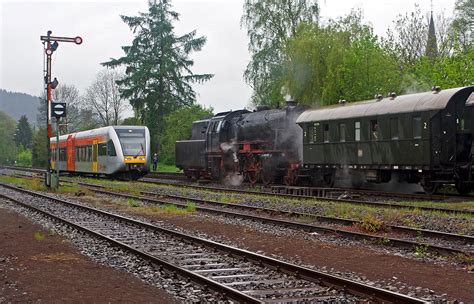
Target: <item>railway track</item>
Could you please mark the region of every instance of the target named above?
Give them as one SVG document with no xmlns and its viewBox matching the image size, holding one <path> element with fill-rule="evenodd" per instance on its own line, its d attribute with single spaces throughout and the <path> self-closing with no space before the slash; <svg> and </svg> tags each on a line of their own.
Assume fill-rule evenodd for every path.
<svg viewBox="0 0 474 304">
<path fill-rule="evenodd" d="M 389 198 L 416 200 L 444 201 L 447 199 L 457 202 L 470 200 L 474 200 L 474 195 L 461 196 L 456 194 L 447 193 L 439 194 L 433 194 L 431 195 L 419 193 L 408 193 L 390 192 L 377 190 L 361 189 L 347 188 L 343 187 L 337 188 L 320 188 L 316 187 L 294 186 L 274 185 L 269 188 L 272 193 L 276 193 L 297 196 L 304 196 L 321 197 L 336 198 L 342 195 L 347 196 L 377 196 Z M 146 175 L 144 179 L 167 179 L 180 181 L 183 180 L 187 181 L 188 180 L 183 173 L 164 173 L 154 172 Z M 312 195 L 304 194 L 306 193 L 312 193 Z"/>
<path fill-rule="evenodd" d="M 176 186 L 213 191 L 263 195 L 292 198 L 313 199 L 332 201 L 338 201 L 352 203 L 363 203 L 367 205 L 383 205 L 379 202 L 363 200 L 358 200 L 352 197 L 369 197 L 405 199 L 416 201 L 446 201 L 448 198 L 452 203 L 468 201 L 474 201 L 474 196 L 461 196 L 453 194 L 437 194 L 433 195 L 421 194 L 411 194 L 362 189 L 340 188 L 293 187 L 280 186 L 276 186 L 274 192 L 260 192 L 249 190 L 213 186 L 195 185 L 187 183 L 181 184 L 167 182 L 157 179 L 170 179 L 179 181 L 188 179 L 181 173 L 165 172 L 150 172 L 143 178 L 139 180 L 140 182 L 165 185 L 170 186 Z M 474 211 L 444 208 L 434 207 L 412 207 L 405 205 L 394 203 L 384 203 L 386 208 L 414 208 L 451 213 L 469 213 L 474 215 Z M 44 169 L 39 169 L 19 167 L 0 166 L 2 168 L 27 172 L 44 173 Z M 313 193 L 317 193 L 317 195 L 307 195 L 301 194 L 309 191 Z M 311 190 L 305 191 L 306 188 Z"/>
<path fill-rule="evenodd" d="M 167 172 L 150 172 L 145 176 L 149 178 L 164 179 L 168 179 L 183 180 L 187 180 L 187 178 L 183 173 Z"/>
<path fill-rule="evenodd" d="M 386 246 L 393 246 L 407 249 L 422 248 L 428 252 L 444 255 L 461 254 L 468 256 L 473 255 L 474 236 L 463 235 L 431 230 L 413 228 L 404 226 L 386 225 L 383 233 L 363 233 L 345 229 L 340 227 L 362 226 L 362 221 L 304 213 L 267 208 L 242 204 L 222 202 L 180 195 L 163 194 L 154 192 L 141 191 L 142 196 L 133 195 L 109 191 L 105 190 L 105 187 L 89 183 L 66 181 L 68 183 L 76 183 L 98 193 L 112 196 L 139 200 L 147 203 L 160 205 L 173 204 L 185 208 L 189 202 L 196 203 L 198 211 L 234 217 L 238 217 L 251 220 L 290 228 L 304 231 L 335 234 L 347 238 L 356 240 L 369 241 Z M 439 245 L 432 239 L 453 242 L 448 246 Z M 302 218 L 316 223 L 309 224 L 297 221 Z M 229 209 L 244 211 L 244 213 L 231 211 Z M 389 237 L 386 232 L 397 235 Z M 157 200 L 157 196 L 162 197 Z M 163 199 L 165 196 L 169 200 Z M 218 207 L 213 208 L 208 206 Z M 294 218 L 295 220 L 288 220 Z"/>
<path fill-rule="evenodd" d="M 424 211 L 439 212 L 458 214 L 465 214 L 474 215 L 474 210 L 444 208 L 440 207 L 427 207 L 394 203 L 385 203 L 374 201 L 360 200 L 340 198 L 334 198 L 320 197 L 296 195 L 285 194 L 277 193 L 261 192 L 239 189 L 235 189 L 223 187 L 211 187 L 199 185 L 181 184 L 169 183 L 145 178 L 140 180 L 139 182 L 168 186 L 181 187 L 200 190 L 228 193 L 233 193 L 254 195 L 270 197 L 277 197 L 294 199 L 317 200 L 321 201 L 338 202 L 360 205 L 394 209 L 415 209 Z"/>
<path fill-rule="evenodd" d="M 427 303 L 422 300 L 310 269 L 244 250 L 160 227 L 141 221 L 19 188 L 2 184 L 3 190 L 0 196 L 16 204 L 105 241 L 155 264 L 173 276 L 178 276 L 215 291 L 234 301 L 249 303 L 289 303 L 326 301 L 324 302 L 369 301 L 400 303 Z"/>
<path fill-rule="evenodd" d="M 190 202 L 196 203 L 196 211 L 240 218 L 311 232 L 335 234 L 345 238 L 363 241 L 369 241 L 386 246 L 393 246 L 412 250 L 416 248 L 424 248 L 428 252 L 444 255 L 459 254 L 470 256 L 474 254 L 474 237 L 437 231 L 398 226 L 386 225 L 387 230 L 400 236 L 395 237 L 385 233 L 364 233 L 341 228 L 338 226 L 353 226 L 362 224 L 361 221 L 330 217 L 318 216 L 311 214 L 286 211 L 238 204 L 226 203 L 216 201 L 199 199 L 191 197 L 147 192 L 142 191 L 140 196 L 104 190 L 95 184 L 90 190 L 97 193 L 111 196 L 137 200 L 156 205 L 162 205 L 173 204 L 183 208 L 187 207 Z M 301 223 L 290 218 L 298 218 L 311 219 L 319 224 Z M 437 245 L 432 239 L 450 241 L 452 246 Z M 159 198 L 155 196 L 167 197 L 174 200 Z M 431 238 L 431 242 L 425 240 Z M 235 210 L 245 211 L 240 212 Z"/>
</svg>

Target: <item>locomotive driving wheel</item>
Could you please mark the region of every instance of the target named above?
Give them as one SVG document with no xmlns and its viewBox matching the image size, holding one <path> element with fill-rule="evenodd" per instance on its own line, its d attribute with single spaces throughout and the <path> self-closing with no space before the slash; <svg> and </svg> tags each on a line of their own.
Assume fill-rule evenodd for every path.
<svg viewBox="0 0 474 304">
<path fill-rule="evenodd" d="M 256 157 L 252 154 L 247 155 L 246 170 L 246 179 L 253 185 L 257 183 L 259 181 L 261 168 L 260 167 L 260 163 Z"/>
<path fill-rule="evenodd" d="M 455 187 L 457 191 L 460 195 L 465 195 L 469 194 L 472 190 L 472 186 L 470 184 L 466 183 L 461 180 L 457 179 L 455 183 Z"/>
<path fill-rule="evenodd" d="M 331 188 L 334 187 L 335 181 L 335 172 L 331 171 L 329 172 L 324 173 L 323 178 L 324 183 L 326 186 Z"/>
<path fill-rule="evenodd" d="M 437 192 L 439 185 L 438 183 L 434 182 L 429 178 L 423 178 L 421 181 L 421 185 L 426 193 L 427 194 L 431 195 Z"/>
<path fill-rule="evenodd" d="M 284 181 L 285 185 L 290 186 L 295 185 L 297 181 L 297 172 L 291 167 L 289 167 L 285 176 L 284 177 Z"/>
<path fill-rule="evenodd" d="M 269 160 L 265 160 L 267 161 L 263 161 L 261 171 L 261 179 L 264 185 L 267 185 L 272 184 L 275 180 L 275 168 L 272 167 L 272 162 Z"/>
</svg>

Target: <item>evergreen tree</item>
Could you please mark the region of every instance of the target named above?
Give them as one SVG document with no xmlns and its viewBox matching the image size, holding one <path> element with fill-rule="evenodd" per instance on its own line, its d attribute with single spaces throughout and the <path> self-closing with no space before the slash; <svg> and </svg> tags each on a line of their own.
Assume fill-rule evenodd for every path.
<svg viewBox="0 0 474 304">
<path fill-rule="evenodd" d="M 194 61 L 188 57 L 192 51 L 200 51 L 206 41 L 206 37 L 196 37 L 196 30 L 178 37 L 174 32 L 173 22 L 179 20 L 179 14 L 171 10 L 170 0 L 155 0 L 148 3 L 148 13 L 141 13 L 137 16 L 121 16 L 122 20 L 126 23 L 135 35 L 132 45 L 122 47 L 125 54 L 123 57 L 103 63 L 107 67 L 125 66 L 125 76 L 117 82 L 121 88 L 121 96 L 128 100 L 142 121 L 149 127 L 152 138 L 152 150 L 156 149 L 157 144 L 164 127 L 163 119 L 167 114 L 180 107 L 193 104 L 196 99 L 196 94 L 191 85 L 197 82 L 203 82 L 211 79 L 214 75 L 208 74 L 195 74 L 191 71 Z"/>
<path fill-rule="evenodd" d="M 16 157 L 16 149 L 14 139 L 14 134 L 16 126 L 15 120 L 0 110 L 0 164 L 5 164 L 12 165 Z"/>
<path fill-rule="evenodd" d="M 46 147 L 47 133 L 46 128 L 39 128 L 39 130 L 35 133 L 33 141 L 32 154 L 32 165 L 33 167 L 42 168 L 46 167 L 47 163 L 47 151 Z"/>
<path fill-rule="evenodd" d="M 20 146 L 24 149 L 28 149 L 31 147 L 32 139 L 32 130 L 27 118 L 26 115 L 22 115 L 19 120 L 18 123 L 15 133 L 14 139 L 18 147 L 20 147 Z"/>
</svg>

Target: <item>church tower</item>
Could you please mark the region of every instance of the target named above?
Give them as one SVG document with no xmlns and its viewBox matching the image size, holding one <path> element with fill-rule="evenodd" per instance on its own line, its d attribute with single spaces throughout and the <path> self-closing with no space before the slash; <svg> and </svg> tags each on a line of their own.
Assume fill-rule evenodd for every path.
<svg viewBox="0 0 474 304">
<path fill-rule="evenodd" d="M 433 61 L 437 56 L 438 55 L 437 42 L 434 23 L 433 16 L 433 10 L 431 10 L 431 13 L 429 25 L 428 35 L 425 55 Z"/>
</svg>

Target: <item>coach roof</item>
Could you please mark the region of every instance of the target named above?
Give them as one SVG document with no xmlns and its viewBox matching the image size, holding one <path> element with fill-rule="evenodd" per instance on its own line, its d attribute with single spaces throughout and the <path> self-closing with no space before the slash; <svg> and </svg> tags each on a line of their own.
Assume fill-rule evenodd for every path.
<svg viewBox="0 0 474 304">
<path fill-rule="evenodd" d="M 435 91 L 398 96 L 394 98 L 386 97 L 379 101 L 374 100 L 357 102 L 340 105 L 334 105 L 315 109 L 311 109 L 304 112 L 299 116 L 296 122 L 301 123 L 353 118 L 358 117 L 364 117 L 393 114 L 415 112 L 420 112 L 434 110 L 444 109 L 456 93 L 463 91 L 467 91 L 474 92 L 474 86 L 469 87 L 448 89 L 437 92 Z"/>
</svg>

